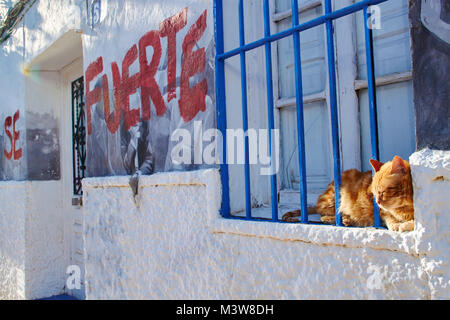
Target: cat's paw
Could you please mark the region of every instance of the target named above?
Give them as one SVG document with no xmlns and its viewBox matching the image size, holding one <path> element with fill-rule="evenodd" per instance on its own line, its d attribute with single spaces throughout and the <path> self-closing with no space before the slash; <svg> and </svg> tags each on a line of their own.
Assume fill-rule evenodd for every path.
<svg viewBox="0 0 450 320">
<path fill-rule="evenodd" d="M 350 217 L 345 215 L 343 215 L 342 218 L 342 224 L 347 227 L 350 226 L 352 226 L 352 221 Z"/>
<path fill-rule="evenodd" d="M 413 231 L 414 229 L 414 220 L 412 220 L 404 222 L 399 225 L 398 231 L 401 232 Z"/>
<path fill-rule="evenodd" d="M 388 229 L 388 230 L 393 231 L 399 231 L 399 226 L 400 228 L 401 223 L 391 223 L 387 225 Z"/>
<path fill-rule="evenodd" d="M 334 224 L 336 223 L 335 216 L 322 216 L 320 220 L 321 220 L 322 223 L 327 224 Z"/>
</svg>

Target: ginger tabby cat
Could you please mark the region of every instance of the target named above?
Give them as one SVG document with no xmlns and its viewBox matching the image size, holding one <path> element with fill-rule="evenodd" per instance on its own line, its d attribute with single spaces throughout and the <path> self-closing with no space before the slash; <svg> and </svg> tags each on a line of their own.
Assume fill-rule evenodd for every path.
<svg viewBox="0 0 450 320">
<path fill-rule="evenodd" d="M 370 160 L 371 164 L 375 171 L 374 178 L 370 171 L 363 173 L 355 169 L 345 171 L 342 175 L 340 193 L 340 204 L 339 211 L 342 216 L 342 223 L 346 226 L 355 226 L 362 227 L 374 225 L 374 213 L 373 198 L 375 197 L 377 203 L 380 208 L 380 216 L 384 225 L 390 230 L 403 232 L 414 230 L 414 215 L 412 182 L 409 162 L 395 156 L 393 160 L 384 164 L 375 160 Z M 310 213 L 316 212 L 320 214 L 322 223 L 335 224 L 335 203 L 334 182 L 331 182 L 325 192 L 318 198 L 316 206 Z M 293 217 L 300 215 L 300 209 L 283 214 L 283 220 L 292 222 L 299 221 Z"/>
</svg>

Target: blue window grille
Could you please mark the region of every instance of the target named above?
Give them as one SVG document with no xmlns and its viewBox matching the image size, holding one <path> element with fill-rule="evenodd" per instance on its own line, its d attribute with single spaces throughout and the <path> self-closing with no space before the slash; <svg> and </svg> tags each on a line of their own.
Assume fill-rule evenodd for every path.
<svg viewBox="0 0 450 320">
<path fill-rule="evenodd" d="M 214 10 L 216 53 L 215 63 L 216 76 L 217 126 L 223 137 L 223 145 L 226 146 L 226 132 L 227 127 L 225 85 L 225 60 L 235 56 L 240 55 L 243 127 L 245 133 L 248 129 L 247 90 L 246 67 L 246 52 L 264 46 L 265 50 L 265 63 L 266 73 L 269 140 L 272 144 L 271 133 L 274 128 L 274 108 L 271 46 L 273 42 L 292 35 L 294 49 L 297 123 L 300 188 L 300 195 L 301 223 L 309 223 L 307 208 L 307 194 L 304 125 L 303 110 L 303 94 L 300 43 L 301 32 L 325 24 L 328 62 L 329 87 L 331 127 L 333 150 L 335 197 L 335 204 L 340 203 L 341 167 L 341 160 L 339 140 L 339 128 L 337 104 L 335 52 L 333 21 L 340 18 L 362 10 L 364 14 L 365 40 L 367 67 L 369 100 L 371 144 L 372 158 L 378 160 L 379 156 L 376 91 L 373 38 L 372 30 L 366 22 L 371 18 L 369 7 L 389 0 L 363 0 L 333 12 L 331 0 L 324 0 L 326 14 L 299 25 L 298 0 L 291 0 L 292 18 L 292 27 L 275 34 L 271 34 L 270 27 L 269 0 L 263 0 L 264 28 L 264 38 L 248 43 L 245 42 L 244 31 L 244 0 L 239 0 L 239 47 L 225 52 L 224 41 L 223 0 L 214 0 Z M 231 216 L 230 211 L 229 176 L 227 162 L 223 161 L 220 165 L 220 171 L 222 187 L 222 196 L 221 215 L 226 218 L 253 220 L 261 220 L 252 216 L 250 184 L 249 149 L 249 136 L 245 135 L 244 145 L 245 159 L 244 169 L 246 214 L 245 218 Z M 278 215 L 277 178 L 275 172 L 270 176 L 271 190 L 272 222 L 279 222 Z M 378 207 L 374 200 L 374 226 L 380 229 L 381 223 Z M 343 226 L 341 217 L 336 204 L 336 226 Z M 222 159 L 226 159 L 226 147 L 222 151 Z"/>
</svg>

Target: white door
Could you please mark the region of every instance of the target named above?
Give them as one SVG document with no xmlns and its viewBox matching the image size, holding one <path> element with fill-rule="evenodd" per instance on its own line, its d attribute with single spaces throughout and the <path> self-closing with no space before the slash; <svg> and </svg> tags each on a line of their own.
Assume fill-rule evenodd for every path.
<svg viewBox="0 0 450 320">
<path fill-rule="evenodd" d="M 79 198 L 74 196 L 73 177 L 73 154 L 72 147 L 73 143 L 72 126 L 72 82 L 83 76 L 83 70 L 82 57 L 80 57 L 69 65 L 63 68 L 61 72 L 62 78 L 62 103 L 61 122 L 60 126 L 61 130 L 61 144 L 62 148 L 61 157 L 61 164 L 63 187 L 64 188 L 63 205 L 65 217 L 65 228 L 66 248 L 68 263 L 68 267 L 73 266 L 78 267 L 81 272 L 81 289 L 71 289 L 66 286 L 66 291 L 71 295 L 81 299 L 85 299 L 84 286 L 84 249 L 82 233 L 83 231 L 83 223 L 82 206 L 72 203 L 73 198 Z"/>
</svg>

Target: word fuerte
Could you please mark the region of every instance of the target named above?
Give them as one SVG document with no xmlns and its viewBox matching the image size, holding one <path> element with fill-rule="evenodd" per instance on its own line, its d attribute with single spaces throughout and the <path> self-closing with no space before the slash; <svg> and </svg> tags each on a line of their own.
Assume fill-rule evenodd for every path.
<svg viewBox="0 0 450 320">
<path fill-rule="evenodd" d="M 122 69 L 121 73 L 116 62 L 111 62 L 111 68 L 114 91 L 114 111 L 111 113 L 108 78 L 106 74 L 101 75 L 102 86 L 90 90 L 90 82 L 104 72 L 103 57 L 99 57 L 87 67 L 85 74 L 86 84 L 86 117 L 88 135 L 92 134 L 92 122 L 91 107 L 103 98 L 104 106 L 105 121 L 109 132 L 113 134 L 118 130 L 123 113 L 125 127 L 126 131 L 140 122 L 141 113 L 143 120 L 150 120 L 150 99 L 153 103 L 158 117 L 164 115 L 167 109 L 161 91 L 155 78 L 162 54 L 161 38 L 167 37 L 167 47 L 168 63 L 167 72 L 168 102 L 176 98 L 177 50 L 176 39 L 177 33 L 187 25 L 188 7 L 159 24 L 159 30 L 151 30 L 141 37 L 138 43 L 133 45 L 127 52 L 122 62 Z M 201 111 L 206 111 L 205 99 L 208 89 L 206 78 L 191 87 L 189 79 L 200 73 L 204 72 L 206 60 L 205 47 L 193 50 L 204 33 L 207 25 L 207 10 L 205 10 L 189 29 L 182 43 L 182 58 L 180 82 L 180 96 L 178 102 L 181 117 L 185 122 L 189 122 Z M 137 92 L 140 87 L 142 114 L 140 109 L 130 109 L 129 97 Z M 129 68 L 137 60 L 139 64 L 139 72 L 130 76 Z M 148 62 L 147 51 L 148 46 L 154 48 L 150 63 Z"/>
</svg>

